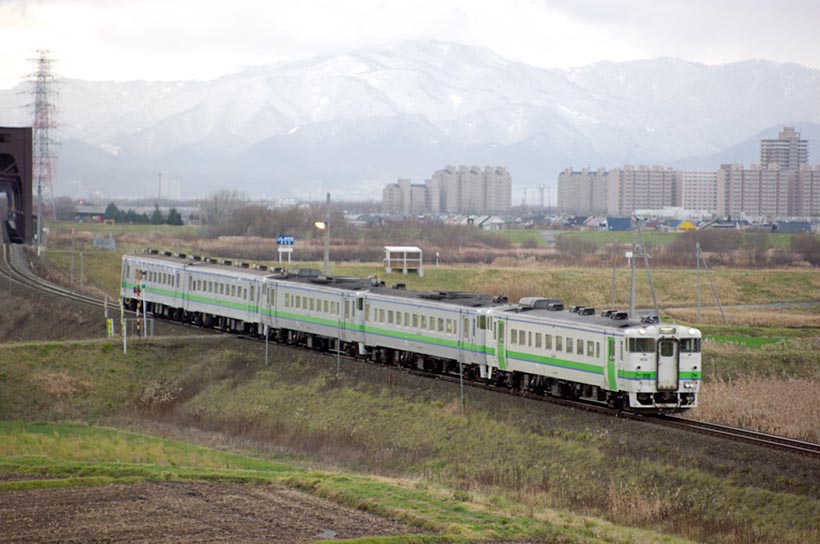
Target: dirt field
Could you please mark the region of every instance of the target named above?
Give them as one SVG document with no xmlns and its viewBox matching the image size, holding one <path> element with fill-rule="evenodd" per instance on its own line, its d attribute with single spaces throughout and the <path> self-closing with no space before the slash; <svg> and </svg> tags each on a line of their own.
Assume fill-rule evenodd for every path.
<svg viewBox="0 0 820 544">
<path fill-rule="evenodd" d="M 295 543 L 319 540 L 407 534 L 418 531 L 398 523 L 289 489 L 235 484 L 203 483 L 148 483 L 133 485 L 115 485 L 100 487 L 36 490 L 0 493 L 0 542 L 59 542 L 262 542 Z"/>
</svg>

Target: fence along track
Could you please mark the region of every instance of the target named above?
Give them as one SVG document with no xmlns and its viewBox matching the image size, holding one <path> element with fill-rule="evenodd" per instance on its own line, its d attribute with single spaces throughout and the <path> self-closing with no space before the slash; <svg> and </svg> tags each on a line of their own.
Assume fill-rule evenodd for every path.
<svg viewBox="0 0 820 544">
<path fill-rule="evenodd" d="M 625 412 L 617 412 L 600 405 L 518 392 L 489 384 L 465 380 L 466 384 L 484 389 L 505 392 L 533 400 L 547 401 L 566 406 L 628 419 L 636 420 L 677 427 L 725 438 L 793 452 L 806 455 L 820 456 L 820 444 L 718 424 L 669 415 L 649 416 Z M 102 300 L 79 294 L 18 270 L 14 267 L 12 254 L 13 248 L 6 239 L 5 229 L 3 229 L 3 261 L 0 267 L 0 274 L 20 285 L 86 304 L 102 308 L 105 304 Z M 459 379 L 457 375 L 444 375 L 400 367 L 395 367 L 407 373 L 458 383 Z M 342 354 L 347 360 L 360 360 L 349 356 Z M 380 363 L 372 362 L 376 366 L 385 366 Z M 292 344 L 288 347 L 300 347 Z M 333 352 L 327 356 L 336 356 Z"/>
</svg>

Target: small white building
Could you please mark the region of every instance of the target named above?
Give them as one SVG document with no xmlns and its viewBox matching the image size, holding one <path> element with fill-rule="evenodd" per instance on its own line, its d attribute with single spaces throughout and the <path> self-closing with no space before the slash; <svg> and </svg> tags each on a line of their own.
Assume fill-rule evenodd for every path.
<svg viewBox="0 0 820 544">
<path fill-rule="evenodd" d="M 386 273 L 391 274 L 394 270 L 398 271 L 401 270 L 403 274 L 416 273 L 421 277 L 424 275 L 423 270 L 422 251 L 419 247 L 413 246 L 384 246 L 385 252 L 384 264 Z"/>
</svg>

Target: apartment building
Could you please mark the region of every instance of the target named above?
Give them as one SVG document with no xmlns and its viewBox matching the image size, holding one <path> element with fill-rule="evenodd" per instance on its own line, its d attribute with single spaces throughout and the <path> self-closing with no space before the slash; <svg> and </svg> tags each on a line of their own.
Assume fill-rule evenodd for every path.
<svg viewBox="0 0 820 544">
<path fill-rule="evenodd" d="M 786 126 L 780 131 L 777 139 L 765 139 L 761 140 L 760 149 L 760 164 L 763 169 L 768 169 L 771 165 L 775 165 L 784 170 L 798 170 L 801 165 L 808 163 L 808 141 L 800 138 L 800 132 L 796 131 L 793 127 Z"/>
<path fill-rule="evenodd" d="M 557 200 L 559 209 L 573 213 L 582 214 L 605 214 L 608 210 L 608 171 L 602 168 L 595 170 L 588 168 L 577 171 L 567 168 L 559 175 Z"/>
<path fill-rule="evenodd" d="M 423 185 L 413 184 L 408 179 L 400 179 L 395 183 L 387 185 L 383 191 L 383 203 L 386 211 L 408 215 L 421 212 L 476 213 L 481 214 L 510 211 L 512 203 L 512 180 L 508 171 L 502 167 L 459 166 L 458 168 L 449 165 L 438 171 Z"/>
</svg>

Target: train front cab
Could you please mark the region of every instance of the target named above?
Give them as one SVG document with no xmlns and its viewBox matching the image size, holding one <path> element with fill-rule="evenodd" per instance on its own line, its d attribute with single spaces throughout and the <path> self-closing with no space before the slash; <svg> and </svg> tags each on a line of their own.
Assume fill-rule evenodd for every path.
<svg viewBox="0 0 820 544">
<path fill-rule="evenodd" d="M 627 329 L 623 338 L 621 366 L 618 373 L 621 390 L 627 392 L 629 408 L 633 411 L 660 412 L 680 412 L 696 407 L 701 375 L 701 358 L 700 353 L 701 335 L 699 330 L 676 325 L 659 324 Z"/>
</svg>

